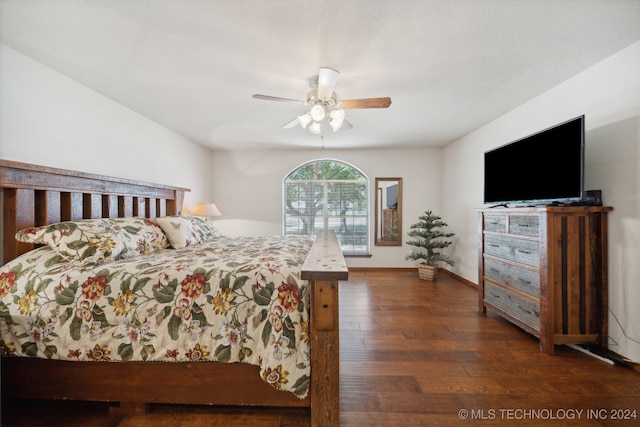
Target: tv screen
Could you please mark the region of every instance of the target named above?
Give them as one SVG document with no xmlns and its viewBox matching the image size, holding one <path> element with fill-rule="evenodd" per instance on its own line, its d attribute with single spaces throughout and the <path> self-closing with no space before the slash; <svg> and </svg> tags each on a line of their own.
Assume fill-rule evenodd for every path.
<svg viewBox="0 0 640 427">
<path fill-rule="evenodd" d="M 484 153 L 484 204 L 526 204 L 530 205 L 558 203 L 571 203 L 583 200 L 584 184 L 584 116 L 580 116 L 534 134 Z"/>
</svg>

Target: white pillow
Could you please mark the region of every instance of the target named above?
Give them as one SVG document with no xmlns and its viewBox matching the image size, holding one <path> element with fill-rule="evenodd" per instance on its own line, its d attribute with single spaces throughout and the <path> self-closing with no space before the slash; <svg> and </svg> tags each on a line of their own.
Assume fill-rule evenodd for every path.
<svg viewBox="0 0 640 427">
<path fill-rule="evenodd" d="M 203 240 L 201 235 L 191 221 L 187 217 L 181 216 L 170 216 L 166 217 L 156 218 L 155 221 L 163 230 L 172 246 L 176 249 L 182 248 L 199 243 Z"/>
</svg>

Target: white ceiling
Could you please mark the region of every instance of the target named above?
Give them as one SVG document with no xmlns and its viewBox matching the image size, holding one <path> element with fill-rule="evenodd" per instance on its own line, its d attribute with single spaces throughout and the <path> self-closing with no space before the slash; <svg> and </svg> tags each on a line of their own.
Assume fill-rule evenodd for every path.
<svg viewBox="0 0 640 427">
<path fill-rule="evenodd" d="M 334 148 L 441 147 L 476 129 L 640 39 L 640 0 L 186 0 L 0 0 L 0 41 L 158 123 L 212 149 L 229 150 L 272 148 L 319 148 L 321 139 L 298 126 L 288 130 L 279 128 L 305 110 L 299 105 L 252 99 L 254 93 L 304 100 L 321 65 L 342 72 L 335 92 L 341 100 L 388 96 L 394 101 L 389 109 L 347 110 L 347 119 L 355 128 L 337 133 L 325 132 L 324 146 Z"/>
</svg>

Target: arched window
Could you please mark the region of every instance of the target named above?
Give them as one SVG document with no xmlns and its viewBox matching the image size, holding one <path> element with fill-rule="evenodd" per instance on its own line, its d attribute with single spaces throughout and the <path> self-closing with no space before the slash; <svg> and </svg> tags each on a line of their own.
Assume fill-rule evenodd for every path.
<svg viewBox="0 0 640 427">
<path fill-rule="evenodd" d="M 334 230 L 345 254 L 369 254 L 369 248 L 369 180 L 363 173 L 353 166 L 337 160 L 324 159 L 311 161 L 298 167 L 283 179 L 284 235 L 300 235 L 315 236 L 319 230 L 327 228 Z"/>
</svg>

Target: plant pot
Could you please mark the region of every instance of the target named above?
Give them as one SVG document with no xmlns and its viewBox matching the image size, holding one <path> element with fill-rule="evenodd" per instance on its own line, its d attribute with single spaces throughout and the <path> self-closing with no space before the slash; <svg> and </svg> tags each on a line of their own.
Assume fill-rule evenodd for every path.
<svg viewBox="0 0 640 427">
<path fill-rule="evenodd" d="M 434 281 L 437 271 L 438 267 L 425 264 L 419 264 L 418 269 L 419 277 L 421 280 Z"/>
</svg>

